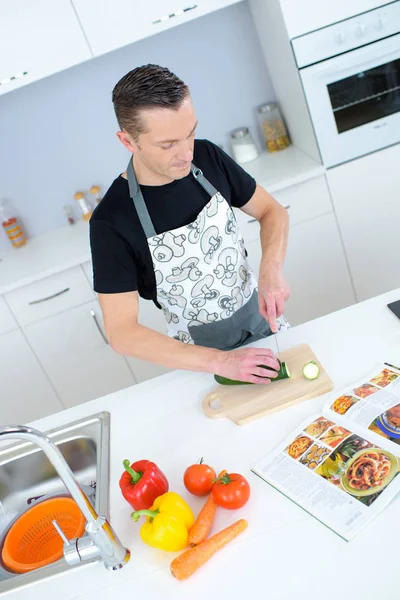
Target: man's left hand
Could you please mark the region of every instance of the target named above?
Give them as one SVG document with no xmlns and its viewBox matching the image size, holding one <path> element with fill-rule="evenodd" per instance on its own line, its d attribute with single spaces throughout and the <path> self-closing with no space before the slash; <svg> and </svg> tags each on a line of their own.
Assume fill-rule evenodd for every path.
<svg viewBox="0 0 400 600">
<path fill-rule="evenodd" d="M 285 303 L 292 293 L 283 275 L 281 267 L 272 267 L 261 264 L 258 286 L 258 297 L 260 314 L 266 319 L 273 333 L 277 332 L 279 328 L 276 319 L 284 314 Z"/>
</svg>

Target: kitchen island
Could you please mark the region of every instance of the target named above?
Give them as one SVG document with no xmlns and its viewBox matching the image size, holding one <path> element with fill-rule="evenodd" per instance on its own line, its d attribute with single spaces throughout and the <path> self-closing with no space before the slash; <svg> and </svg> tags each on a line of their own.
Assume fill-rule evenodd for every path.
<svg viewBox="0 0 400 600">
<path fill-rule="evenodd" d="M 18 600 L 37 598 L 44 600 L 109 600 L 118 598 L 179 599 L 264 597 L 273 600 L 357 598 L 391 600 L 399 597 L 397 573 L 398 498 L 351 542 L 347 543 L 288 499 L 250 472 L 251 467 L 270 451 L 304 419 L 322 409 L 324 396 L 239 427 L 227 419 L 210 420 L 202 413 L 201 400 L 215 385 L 212 375 L 178 371 L 166 375 L 62 412 L 32 424 L 43 431 L 104 410 L 111 413 L 111 461 L 110 520 L 115 530 L 132 554 L 130 562 L 119 572 L 109 573 L 101 563 L 89 564 L 75 570 L 3 595 Z M 240 518 L 248 519 L 249 528 L 186 582 L 178 582 L 170 575 L 169 564 L 175 555 L 146 547 L 139 537 L 139 525 L 130 521 L 130 507 L 121 496 L 118 483 L 122 470 L 122 460 L 147 458 L 154 461 L 163 469 L 170 481 L 170 489 L 183 495 L 197 514 L 204 501 L 188 494 L 184 488 L 182 478 L 185 468 L 201 457 L 218 471 L 224 468 L 245 475 L 251 485 L 252 493 L 249 501 L 240 511 L 218 511 L 213 530 L 219 530 Z M 387 308 L 387 303 L 400 298 L 400 289 L 280 333 L 280 351 L 302 343 L 309 343 L 338 389 L 357 380 L 378 363 L 386 360 L 395 364 L 400 363 L 400 322 Z M 276 350 L 274 338 L 256 343 Z"/>
</svg>

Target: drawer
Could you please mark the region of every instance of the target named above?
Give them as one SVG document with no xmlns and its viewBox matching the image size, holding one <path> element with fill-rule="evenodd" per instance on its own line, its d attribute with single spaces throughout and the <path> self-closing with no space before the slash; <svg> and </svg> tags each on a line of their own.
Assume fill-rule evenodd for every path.
<svg viewBox="0 0 400 600">
<path fill-rule="evenodd" d="M 0 298 L 0 334 L 8 332 L 13 330 L 18 329 L 18 324 L 14 318 L 5 301 L 1 295 Z"/>
<path fill-rule="evenodd" d="M 333 211 L 328 187 L 325 176 L 320 176 L 307 181 L 276 192 L 273 195 L 276 200 L 288 210 L 290 219 L 290 226 L 303 222 Z M 252 218 L 239 209 L 235 209 L 235 214 L 245 242 L 251 241 L 259 237 L 259 225 L 258 221 Z"/>
<path fill-rule="evenodd" d="M 23 326 L 27 325 L 94 299 L 94 294 L 80 266 L 78 266 L 38 281 L 34 283 L 9 293 L 4 296 L 18 323 Z"/>
</svg>

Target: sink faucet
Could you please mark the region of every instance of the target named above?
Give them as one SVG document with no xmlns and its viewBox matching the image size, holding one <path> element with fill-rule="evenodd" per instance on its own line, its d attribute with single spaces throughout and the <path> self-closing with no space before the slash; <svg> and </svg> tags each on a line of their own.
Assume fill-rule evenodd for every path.
<svg viewBox="0 0 400 600">
<path fill-rule="evenodd" d="M 67 489 L 83 514 L 87 522 L 85 528 L 87 534 L 75 540 L 68 540 L 63 533 L 55 520 L 53 524 L 64 541 L 64 555 L 68 564 L 73 565 L 96 558 L 100 558 L 108 570 L 116 570 L 121 568 L 130 560 L 130 551 L 124 547 L 105 517 L 98 515 L 80 486 L 57 446 L 46 435 L 35 429 L 25 426 L 7 426 L 0 428 L 0 440 L 22 440 L 34 443 L 43 451 L 64 483 Z"/>
</svg>

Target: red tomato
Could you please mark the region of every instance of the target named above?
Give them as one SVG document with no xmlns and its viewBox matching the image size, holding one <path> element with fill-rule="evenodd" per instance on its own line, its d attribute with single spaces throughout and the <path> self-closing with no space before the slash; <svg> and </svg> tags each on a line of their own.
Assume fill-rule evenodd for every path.
<svg viewBox="0 0 400 600">
<path fill-rule="evenodd" d="M 213 481 L 216 477 L 216 472 L 209 466 L 203 463 L 203 459 L 201 459 L 199 464 L 193 464 L 187 468 L 184 474 L 184 484 L 187 490 L 191 493 L 198 496 L 204 496 L 210 493 L 213 485 Z"/>
<path fill-rule="evenodd" d="M 227 473 L 218 478 L 218 481 L 213 484 L 212 491 L 214 500 L 217 505 L 226 509 L 236 509 L 240 508 L 246 504 L 250 496 L 250 487 L 248 482 L 242 475 L 234 473 L 229 474 Z"/>
</svg>

